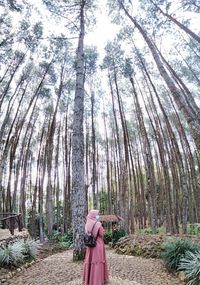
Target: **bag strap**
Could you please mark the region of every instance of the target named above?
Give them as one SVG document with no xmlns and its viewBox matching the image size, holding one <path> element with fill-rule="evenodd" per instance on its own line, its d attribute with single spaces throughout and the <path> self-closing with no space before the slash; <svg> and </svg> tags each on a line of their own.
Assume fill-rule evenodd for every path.
<svg viewBox="0 0 200 285">
<path fill-rule="evenodd" d="M 91 231 L 91 235 L 92 233 L 94 228 L 97 222 L 98 221 L 96 221 L 93 226 Z"/>
</svg>

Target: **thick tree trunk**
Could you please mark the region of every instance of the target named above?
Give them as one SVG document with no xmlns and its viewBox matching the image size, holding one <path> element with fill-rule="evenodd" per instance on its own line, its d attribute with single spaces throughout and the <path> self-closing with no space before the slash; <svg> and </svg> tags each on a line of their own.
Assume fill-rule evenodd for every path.
<svg viewBox="0 0 200 285">
<path fill-rule="evenodd" d="M 74 104 L 73 124 L 72 151 L 72 214 L 73 236 L 74 243 L 73 260 L 82 260 L 84 257 L 84 246 L 83 239 L 84 235 L 85 213 L 86 202 L 85 195 L 84 168 L 84 142 L 83 125 L 84 103 L 84 42 L 85 28 L 84 11 L 85 1 L 81 1 L 80 8 L 80 31 L 77 51 L 76 64 L 76 84 Z"/>
</svg>

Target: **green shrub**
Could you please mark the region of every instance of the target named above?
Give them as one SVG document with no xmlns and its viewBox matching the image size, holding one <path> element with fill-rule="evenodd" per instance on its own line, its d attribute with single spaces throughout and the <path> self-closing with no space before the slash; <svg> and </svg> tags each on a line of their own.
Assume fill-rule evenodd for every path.
<svg viewBox="0 0 200 285">
<path fill-rule="evenodd" d="M 39 246 L 38 245 L 34 240 L 24 240 L 22 243 L 22 252 L 25 257 L 27 260 L 31 260 L 35 259 L 38 251 Z"/>
<path fill-rule="evenodd" d="M 140 229 L 138 230 L 137 233 L 142 235 L 147 234 L 154 234 L 157 233 L 155 234 L 159 233 L 159 228 L 155 229 L 154 229 L 150 227 L 146 227 L 148 228 Z"/>
<path fill-rule="evenodd" d="M 59 242 L 62 247 L 67 248 L 72 248 L 73 246 L 73 232 L 71 231 L 69 231 L 63 235 L 59 238 Z"/>
<path fill-rule="evenodd" d="M 189 251 L 193 253 L 194 253 L 199 250 L 200 250 L 200 245 L 189 240 L 177 239 L 175 240 L 166 242 L 164 245 L 164 250 L 161 254 L 161 258 L 162 258 L 167 268 L 173 270 L 178 270 L 180 264 L 180 260 L 185 257 L 186 252 Z"/>
<path fill-rule="evenodd" d="M 61 247 L 62 247 L 66 249 L 74 248 L 73 247 L 73 243 L 72 243 L 68 241 L 69 242 L 61 242 L 59 243 Z"/>
<path fill-rule="evenodd" d="M 179 268 L 180 271 L 184 271 L 186 275 L 187 284 L 190 285 L 199 285 L 200 283 L 200 251 L 194 253 L 189 251 L 185 253 L 185 257 L 183 258 L 181 258 Z"/>
<path fill-rule="evenodd" d="M 62 234 L 58 231 L 52 231 L 54 232 L 50 235 L 47 235 L 48 239 L 50 243 L 56 243 L 60 242 L 61 238 L 62 238 Z"/>
<path fill-rule="evenodd" d="M 18 242 L 17 242 L 13 244 L 9 244 L 9 245 L 4 247 L 0 249 L 0 264 L 2 267 L 5 266 L 12 266 L 10 265 L 18 266 L 23 263 L 25 258 L 22 252 L 22 244 Z"/>
<path fill-rule="evenodd" d="M 110 230 L 106 230 L 106 232 L 104 236 L 104 242 L 105 244 L 109 244 L 109 242 L 112 242 L 112 232 Z"/>
<path fill-rule="evenodd" d="M 61 246 L 65 248 L 69 248 L 73 247 L 73 233 L 70 229 L 67 233 L 63 234 L 62 234 L 58 231 L 54 231 L 51 236 L 50 234 L 48 237 L 48 239 L 50 243 L 57 243 L 61 245 Z"/>
<path fill-rule="evenodd" d="M 60 236 L 59 239 L 60 242 L 68 242 L 73 243 L 73 232 L 71 231 L 69 231 L 63 235 Z"/>
<path fill-rule="evenodd" d="M 21 239 L 19 240 L 18 240 L 12 244 L 7 245 L 0 249 L 0 264 L 2 267 L 7 266 L 19 266 L 25 262 L 25 261 L 29 261 L 33 259 L 35 259 L 38 248 L 38 246 L 36 242 L 32 240 L 25 240 Z"/>
<path fill-rule="evenodd" d="M 120 238 L 125 236 L 126 234 L 125 230 L 124 229 L 120 229 L 115 231 L 114 231 L 112 235 L 112 242 L 114 246 Z"/>
<path fill-rule="evenodd" d="M 200 236 L 200 224 L 199 223 L 195 223 L 194 224 L 190 224 L 189 223 L 188 228 L 187 232 L 188 230 L 188 234 L 193 235 Z"/>
</svg>

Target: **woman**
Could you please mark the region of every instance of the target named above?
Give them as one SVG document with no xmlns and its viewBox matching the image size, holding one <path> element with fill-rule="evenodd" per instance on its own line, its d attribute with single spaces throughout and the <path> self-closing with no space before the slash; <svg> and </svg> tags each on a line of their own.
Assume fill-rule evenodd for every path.
<svg viewBox="0 0 200 285">
<path fill-rule="evenodd" d="M 91 210 L 88 215 L 87 218 L 85 228 L 85 232 L 90 234 L 91 230 L 93 235 L 96 239 L 96 246 L 94 247 L 87 247 L 83 270 L 83 285 L 102 285 L 106 284 L 107 281 L 108 283 L 108 275 L 107 264 L 106 260 L 104 243 L 103 238 L 105 231 L 101 223 L 97 220 L 99 220 L 99 211 L 97 210 Z"/>
</svg>

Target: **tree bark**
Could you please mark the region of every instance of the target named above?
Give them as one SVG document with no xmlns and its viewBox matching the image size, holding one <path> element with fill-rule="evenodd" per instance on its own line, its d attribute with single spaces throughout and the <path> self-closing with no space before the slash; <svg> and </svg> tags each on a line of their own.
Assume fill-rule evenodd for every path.
<svg viewBox="0 0 200 285">
<path fill-rule="evenodd" d="M 83 239 L 84 235 L 85 213 L 86 200 L 85 197 L 84 169 L 84 142 L 83 125 L 84 103 L 84 46 L 85 24 L 84 13 L 85 1 L 82 0 L 80 4 L 80 31 L 77 51 L 76 62 L 76 84 L 74 104 L 73 124 L 72 149 L 72 214 L 73 236 L 74 243 L 73 260 L 82 260 L 84 257 L 84 246 Z"/>
</svg>

